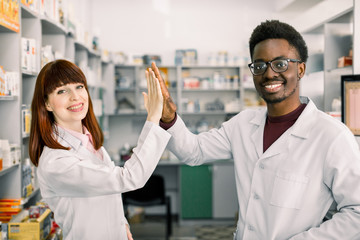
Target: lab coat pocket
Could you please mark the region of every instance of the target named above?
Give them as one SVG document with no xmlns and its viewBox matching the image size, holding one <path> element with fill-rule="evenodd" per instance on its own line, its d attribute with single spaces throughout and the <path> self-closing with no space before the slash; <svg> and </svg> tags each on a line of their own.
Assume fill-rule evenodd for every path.
<svg viewBox="0 0 360 240">
<path fill-rule="evenodd" d="M 309 177 L 306 176 L 283 171 L 278 171 L 276 174 L 270 204 L 276 206 L 280 207 L 289 208 L 300 209 L 305 193 L 309 181 Z"/>
</svg>

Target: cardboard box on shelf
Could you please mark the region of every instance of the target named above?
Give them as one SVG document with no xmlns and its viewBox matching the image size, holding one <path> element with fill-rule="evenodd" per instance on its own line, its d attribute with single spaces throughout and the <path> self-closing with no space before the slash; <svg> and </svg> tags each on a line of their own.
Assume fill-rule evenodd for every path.
<svg viewBox="0 0 360 240">
<path fill-rule="evenodd" d="M 27 219 L 21 222 L 16 222 L 10 221 L 8 224 L 8 228 L 9 238 L 15 240 L 22 240 L 26 239 L 39 240 L 45 240 L 48 236 L 50 234 L 51 226 L 51 211 L 50 209 L 46 209 L 41 215 L 39 218 L 33 220 L 29 220 Z"/>
<path fill-rule="evenodd" d="M 353 65 L 352 64 L 352 57 L 346 56 L 342 56 L 344 57 L 340 57 L 338 60 L 338 68 L 349 66 Z"/>
</svg>

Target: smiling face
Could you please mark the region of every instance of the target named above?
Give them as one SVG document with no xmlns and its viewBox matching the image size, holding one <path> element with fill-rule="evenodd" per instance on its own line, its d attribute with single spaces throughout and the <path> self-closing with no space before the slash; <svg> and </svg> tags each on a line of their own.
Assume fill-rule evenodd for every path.
<svg viewBox="0 0 360 240">
<path fill-rule="evenodd" d="M 82 121 L 85 117 L 88 111 L 89 103 L 89 98 L 88 93 L 85 87 L 82 83 L 71 83 L 56 88 L 54 91 L 49 94 L 47 99 L 46 106 L 47 111 L 52 112 L 56 123 L 66 128 L 76 131 L 82 131 Z"/>
<path fill-rule="evenodd" d="M 268 63 L 265 74 L 253 76 L 255 87 L 260 96 L 264 99 L 268 106 L 280 106 L 283 108 L 288 108 L 289 110 L 294 110 L 300 104 L 299 97 L 299 81 L 305 73 L 305 63 L 289 62 L 287 71 L 279 73 L 274 72 Z M 268 39 L 258 43 L 255 47 L 252 58 L 254 62 L 266 62 L 278 59 L 299 59 L 296 49 L 290 45 L 286 39 Z"/>
</svg>

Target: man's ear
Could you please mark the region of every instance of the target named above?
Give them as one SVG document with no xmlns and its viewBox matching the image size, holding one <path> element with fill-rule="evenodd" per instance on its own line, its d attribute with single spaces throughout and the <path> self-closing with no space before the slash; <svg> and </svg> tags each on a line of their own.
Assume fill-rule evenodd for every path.
<svg viewBox="0 0 360 240">
<path fill-rule="evenodd" d="M 301 62 L 303 63 L 299 63 L 298 66 L 298 80 L 300 80 L 305 74 L 306 69 L 306 65 L 305 62 Z"/>
</svg>

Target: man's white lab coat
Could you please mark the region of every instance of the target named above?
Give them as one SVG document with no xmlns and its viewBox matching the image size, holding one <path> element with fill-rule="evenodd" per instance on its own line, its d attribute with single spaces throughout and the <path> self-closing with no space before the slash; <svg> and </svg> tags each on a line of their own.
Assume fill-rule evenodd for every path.
<svg viewBox="0 0 360 240">
<path fill-rule="evenodd" d="M 168 131 L 173 136 L 169 142 L 168 147 L 178 158 L 190 165 L 199 165 L 211 160 L 233 158 L 234 162 L 239 209 L 234 209 L 234 213 L 239 210 L 236 239 L 255 240 L 314 239 L 318 240 L 341 239 L 360 239 L 360 156 L 359 147 L 353 135 L 345 125 L 317 109 L 313 102 L 306 98 L 301 98 L 301 102 L 308 102 L 306 107 L 294 125 L 290 128 L 263 153 L 263 133 L 267 113 L 266 109 L 260 110 L 244 110 L 225 123 L 218 129 L 196 135 L 189 132 L 180 117 Z M 331 220 L 321 223 L 330 206 L 335 201 L 339 211 Z"/>
<path fill-rule="evenodd" d="M 138 141 L 137 147 L 133 149 L 133 154 L 123 167 L 116 167 L 105 150 L 102 146 L 103 160 L 99 159 L 81 144 L 81 140 L 62 129 L 58 128 L 59 135 L 58 139 L 59 143 L 72 149 L 68 150 L 51 149 L 46 146 L 41 155 L 37 172 L 42 196 L 53 212 L 57 223 L 63 231 L 64 240 L 127 240 L 125 224 L 127 223 L 124 213 L 121 193 L 141 188 L 146 182 L 153 172 L 168 142 L 170 135 L 158 126 L 147 121 L 144 126 Z"/>
</svg>

